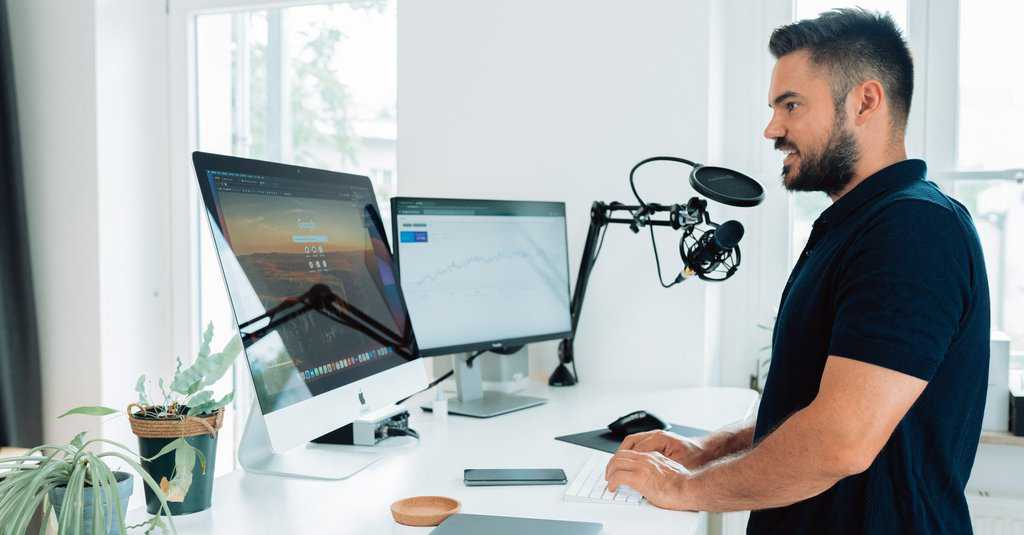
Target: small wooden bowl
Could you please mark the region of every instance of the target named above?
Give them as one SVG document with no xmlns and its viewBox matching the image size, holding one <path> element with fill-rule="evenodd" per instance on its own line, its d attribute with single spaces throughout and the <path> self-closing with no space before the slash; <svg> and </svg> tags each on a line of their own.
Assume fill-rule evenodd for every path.
<svg viewBox="0 0 1024 535">
<path fill-rule="evenodd" d="M 461 508 L 460 502 L 451 498 L 436 496 L 420 496 L 403 499 L 395 502 L 391 505 L 391 510 L 394 520 L 400 524 L 418 527 L 437 526 L 447 518 L 459 512 Z"/>
</svg>

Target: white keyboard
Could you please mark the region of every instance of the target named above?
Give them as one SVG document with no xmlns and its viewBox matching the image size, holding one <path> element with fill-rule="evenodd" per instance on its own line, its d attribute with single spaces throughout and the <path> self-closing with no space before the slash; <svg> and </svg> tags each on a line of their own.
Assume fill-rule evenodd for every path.
<svg viewBox="0 0 1024 535">
<path fill-rule="evenodd" d="M 606 467 L 612 455 L 595 451 L 589 458 L 583 467 L 569 485 L 564 495 L 564 501 L 570 501 L 630 505 L 639 506 L 646 501 L 644 497 L 634 490 L 624 485 L 620 485 L 617 492 L 610 492 L 607 488 L 607 483 L 604 476 Z"/>
</svg>

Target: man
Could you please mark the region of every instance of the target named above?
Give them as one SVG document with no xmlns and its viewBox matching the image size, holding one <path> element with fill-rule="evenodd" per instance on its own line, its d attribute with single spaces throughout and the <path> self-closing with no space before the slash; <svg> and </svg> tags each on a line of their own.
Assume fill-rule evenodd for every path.
<svg viewBox="0 0 1024 535">
<path fill-rule="evenodd" d="M 890 17 L 861 10 L 838 10 L 776 29 L 768 46 L 776 59 L 768 101 L 773 114 L 764 134 L 785 156 L 782 179 L 787 190 L 825 192 L 834 203 L 821 214 L 783 292 L 773 338 L 771 367 L 755 423 L 720 431 L 696 442 L 661 431 L 628 436 L 606 469 L 610 489 L 626 484 L 642 493 L 655 505 L 671 509 L 718 511 L 752 510 L 747 533 L 971 533 L 964 488 L 976 454 L 985 399 L 989 353 L 989 297 L 980 243 L 967 210 L 925 179 L 925 162 L 907 159 L 903 140 L 912 94 L 913 67 L 908 47 Z"/>
</svg>

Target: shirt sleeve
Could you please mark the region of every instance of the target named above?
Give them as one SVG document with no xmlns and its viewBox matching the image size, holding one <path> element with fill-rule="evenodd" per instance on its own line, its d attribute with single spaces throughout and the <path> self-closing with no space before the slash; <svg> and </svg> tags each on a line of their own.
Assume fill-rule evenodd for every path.
<svg viewBox="0 0 1024 535">
<path fill-rule="evenodd" d="M 834 296 L 835 315 L 829 354 L 874 364 L 928 381 L 934 376 L 958 331 L 970 299 L 970 259 L 965 237 L 966 232 L 953 212 L 942 206 L 927 201 L 905 200 L 884 208 L 875 221 L 848 250 L 837 274 Z"/>
</svg>

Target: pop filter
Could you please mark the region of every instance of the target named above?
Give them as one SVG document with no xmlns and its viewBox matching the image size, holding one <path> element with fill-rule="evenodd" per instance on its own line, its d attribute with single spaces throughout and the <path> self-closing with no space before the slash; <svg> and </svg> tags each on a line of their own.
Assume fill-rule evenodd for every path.
<svg viewBox="0 0 1024 535">
<path fill-rule="evenodd" d="M 741 207 L 751 207 L 760 204 L 764 198 L 764 187 L 754 179 L 743 174 L 726 168 L 696 164 L 690 174 L 689 179 L 690 185 L 700 194 L 710 199 L 726 205 Z"/>
</svg>

